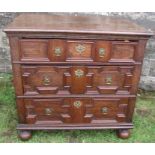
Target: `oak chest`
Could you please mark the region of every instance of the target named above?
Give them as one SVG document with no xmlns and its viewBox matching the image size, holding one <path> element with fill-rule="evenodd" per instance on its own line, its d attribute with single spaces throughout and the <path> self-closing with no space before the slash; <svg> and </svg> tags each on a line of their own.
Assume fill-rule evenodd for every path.
<svg viewBox="0 0 155 155">
<path fill-rule="evenodd" d="M 31 130 L 38 130 L 67 129 L 117 129 L 118 136 L 122 138 L 129 138 L 129 129 L 133 128 L 132 119 L 135 105 L 137 89 L 140 76 L 145 46 L 148 39 L 152 33 L 137 25 L 129 21 L 112 17 L 97 16 L 67 15 L 27 14 L 22 14 L 13 21 L 5 30 L 9 38 L 11 50 L 12 64 L 16 97 L 17 108 L 19 119 L 19 123 L 17 126 L 20 138 L 25 139 L 31 138 Z"/>
</svg>

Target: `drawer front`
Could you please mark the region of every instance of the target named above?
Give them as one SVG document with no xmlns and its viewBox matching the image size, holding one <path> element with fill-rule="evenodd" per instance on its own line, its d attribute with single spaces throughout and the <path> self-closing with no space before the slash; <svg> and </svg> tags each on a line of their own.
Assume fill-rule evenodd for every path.
<svg viewBox="0 0 155 155">
<path fill-rule="evenodd" d="M 21 39 L 19 43 L 20 43 L 21 55 L 21 61 L 31 61 L 52 62 L 105 62 L 103 63 L 110 62 L 133 62 L 137 60 L 136 56 L 139 56 L 134 53 L 136 52 L 138 43 L 136 42 L 131 41 L 127 42 L 123 41 L 108 41 L 102 40 L 104 41 L 83 40 L 74 40 L 46 39 Z"/>
<path fill-rule="evenodd" d="M 33 123 L 39 124 L 52 123 L 56 124 L 69 123 L 100 123 L 117 122 L 115 123 L 123 122 L 127 122 L 128 120 L 128 113 L 129 113 L 128 109 L 132 109 L 130 107 L 134 106 L 130 102 L 131 99 L 127 98 L 116 98 L 112 99 L 106 98 L 67 98 L 60 99 L 62 98 L 55 98 L 51 99 L 24 99 L 26 111 L 26 120 L 28 124 L 35 124 Z"/>
<path fill-rule="evenodd" d="M 137 84 L 133 84 L 134 80 L 136 74 L 134 74 L 135 70 L 135 66 L 22 66 L 22 77 L 24 90 L 24 94 L 27 95 L 35 95 L 48 94 L 46 95 L 55 94 L 132 94 L 132 90 L 135 86 Z"/>
</svg>

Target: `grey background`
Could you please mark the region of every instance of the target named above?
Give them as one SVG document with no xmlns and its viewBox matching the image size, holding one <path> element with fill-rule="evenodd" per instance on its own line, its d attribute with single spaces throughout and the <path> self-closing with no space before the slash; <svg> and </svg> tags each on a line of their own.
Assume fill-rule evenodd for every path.
<svg viewBox="0 0 155 155">
<path fill-rule="evenodd" d="M 148 41 L 144 58 L 142 71 L 139 87 L 146 90 L 155 90 L 155 37 L 153 37 Z M 16 12 L 10 13 L 0 12 L 0 72 L 6 73 L 11 72 L 10 52 L 10 50 L 8 40 L 5 33 L 3 32 L 3 28 L 9 23 L 17 16 L 22 13 L 14 13 Z M 118 13 L 112 12 L 97 12 L 93 13 L 89 12 L 91 13 L 67 13 L 70 14 L 74 14 L 79 15 L 77 14 L 94 15 L 98 16 L 100 15 L 113 16 L 117 16 L 128 19 L 132 20 L 142 26 L 148 29 L 151 29 L 154 33 L 155 31 L 155 12 L 146 12 L 148 13 L 142 12 L 140 13 L 136 12 L 130 13 L 132 12 L 116 12 Z M 61 13 L 47 13 L 50 14 L 63 14 Z"/>
</svg>

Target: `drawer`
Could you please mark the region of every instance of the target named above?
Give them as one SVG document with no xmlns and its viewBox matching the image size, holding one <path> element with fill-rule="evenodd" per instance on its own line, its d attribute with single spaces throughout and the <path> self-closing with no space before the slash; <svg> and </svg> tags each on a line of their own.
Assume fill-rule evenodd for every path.
<svg viewBox="0 0 155 155">
<path fill-rule="evenodd" d="M 123 122 L 127 122 L 128 120 L 128 113 L 129 113 L 128 109 L 129 109 L 133 106 L 131 100 L 132 102 L 132 98 L 54 98 L 50 99 L 25 99 L 24 102 L 26 110 L 26 120 L 28 124 L 43 124 L 48 123 L 48 124 L 52 123 L 56 124 L 69 123 L 104 123 L 117 122 L 115 123 Z"/>
<path fill-rule="evenodd" d="M 134 81 L 136 77 L 135 71 L 137 66 L 46 66 L 33 66 L 25 65 L 21 67 L 22 75 L 23 87 L 24 95 L 38 95 L 45 94 L 43 95 L 62 94 L 132 94 L 132 91 L 135 86 Z"/>
<path fill-rule="evenodd" d="M 22 39 L 19 41 L 20 47 L 21 61 L 40 62 L 71 62 L 102 62 L 106 63 L 106 62 L 110 63 L 115 62 L 133 62 L 137 60 L 137 56 L 135 53 L 137 49 L 138 43 L 135 41 L 115 41 L 101 40 L 97 41 L 91 40 L 79 40 L 47 39 Z"/>
</svg>

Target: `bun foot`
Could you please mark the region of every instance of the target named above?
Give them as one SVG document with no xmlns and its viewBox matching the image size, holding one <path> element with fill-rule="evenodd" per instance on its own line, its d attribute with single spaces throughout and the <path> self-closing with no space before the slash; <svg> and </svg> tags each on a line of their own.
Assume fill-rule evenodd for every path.
<svg viewBox="0 0 155 155">
<path fill-rule="evenodd" d="M 126 139 L 130 137 L 130 130 L 128 129 L 120 129 L 117 131 L 117 135 L 119 138 Z"/>
<path fill-rule="evenodd" d="M 31 138 L 32 136 L 31 131 L 19 131 L 18 135 L 21 140 L 27 140 Z"/>
</svg>

